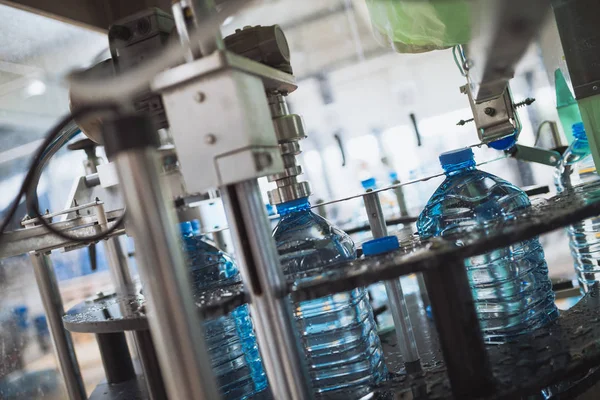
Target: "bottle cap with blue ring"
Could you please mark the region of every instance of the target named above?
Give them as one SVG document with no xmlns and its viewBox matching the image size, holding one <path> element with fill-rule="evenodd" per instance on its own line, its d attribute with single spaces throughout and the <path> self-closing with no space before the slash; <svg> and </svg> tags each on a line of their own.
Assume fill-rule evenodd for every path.
<svg viewBox="0 0 600 400">
<path fill-rule="evenodd" d="M 386 253 L 397 249 L 400 247 L 398 239 L 396 236 L 387 236 L 368 241 L 363 243 L 362 248 L 364 256 L 371 256 Z"/>
<path fill-rule="evenodd" d="M 469 161 L 474 161 L 474 154 L 471 148 L 463 148 L 459 149 L 450 151 L 440 154 L 439 159 L 442 167 L 449 165 L 460 164 Z"/>
</svg>

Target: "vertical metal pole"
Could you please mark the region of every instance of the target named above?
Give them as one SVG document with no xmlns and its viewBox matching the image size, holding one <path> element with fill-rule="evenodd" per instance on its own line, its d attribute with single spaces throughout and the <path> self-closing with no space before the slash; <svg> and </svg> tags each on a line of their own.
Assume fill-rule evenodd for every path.
<svg viewBox="0 0 600 400">
<path fill-rule="evenodd" d="M 421 371 L 422 368 L 408 308 L 405 300 L 401 283 L 399 278 L 384 282 L 390 308 L 394 322 L 397 342 L 400 348 L 407 372 L 411 373 Z M 378 193 L 366 193 L 363 198 L 372 233 L 374 238 L 378 238 L 387 236 L 387 229 L 380 202 Z"/>
<path fill-rule="evenodd" d="M 493 391 L 494 384 L 488 357 L 485 347 L 470 288 L 465 266 L 463 260 L 447 260 L 447 262 L 435 269 L 423 273 L 428 292 L 436 327 L 453 393 L 456 398 L 469 398 L 483 396 Z"/>
<path fill-rule="evenodd" d="M 149 331 L 132 331 L 133 342 L 144 374 L 150 400 L 163 400 L 167 399 L 166 389 L 164 383 L 153 342 Z M 133 283 L 130 272 L 127 258 L 123 250 L 118 237 L 114 237 L 105 241 L 105 246 L 113 281 L 118 295 L 127 295 L 133 287 Z M 108 224 L 103 204 L 100 203 L 97 208 L 97 213 L 99 224 L 104 227 Z"/>
<path fill-rule="evenodd" d="M 107 381 L 110 385 L 124 382 L 135 379 L 135 372 L 127 344 L 124 332 L 107 333 L 97 334 L 96 336 Z"/>
<path fill-rule="evenodd" d="M 271 235 L 271 230 L 256 179 L 221 188 L 228 221 L 231 231 L 239 267 L 245 284 L 245 289 L 250 292 L 252 315 L 262 358 L 273 394 L 276 399 L 312 399 L 312 392 L 306 362 L 296 328 L 286 284 L 275 245 Z"/>
<path fill-rule="evenodd" d="M 85 400 L 87 397 L 73 345 L 72 338 L 69 332 L 65 330 L 62 319 L 64 313 L 64 309 L 57 282 L 51 262 L 47 255 L 34 252 L 30 252 L 30 256 L 33 266 L 38 287 L 47 318 L 49 328 L 52 336 L 52 340 L 55 348 L 60 368 L 70 400 Z"/>
<path fill-rule="evenodd" d="M 167 400 L 168 398 L 161 369 L 159 363 L 154 344 L 150 331 L 146 330 L 144 331 L 135 331 L 134 334 L 135 343 L 148 390 L 149 398 L 151 400 Z"/>
<path fill-rule="evenodd" d="M 157 150 L 148 146 L 119 151 L 114 155 L 122 191 L 126 201 L 128 217 L 136 244 L 136 256 L 140 257 L 140 275 L 143 281 L 149 308 L 148 318 L 169 396 L 173 400 L 211 400 L 219 398 L 204 340 L 202 319 L 194 302 L 190 278 L 175 228 L 177 224 L 172 203 L 168 197 L 167 191 L 160 182 Z M 139 124 L 133 116 L 130 121 L 123 119 L 123 126 Z M 111 134 L 113 141 L 118 142 L 119 125 Z"/>
</svg>

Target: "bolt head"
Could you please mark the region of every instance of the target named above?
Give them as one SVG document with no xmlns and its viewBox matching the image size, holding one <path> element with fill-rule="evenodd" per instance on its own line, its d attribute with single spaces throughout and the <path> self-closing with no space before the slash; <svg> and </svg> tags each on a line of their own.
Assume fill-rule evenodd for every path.
<svg viewBox="0 0 600 400">
<path fill-rule="evenodd" d="M 216 143 L 217 139 L 215 135 L 213 134 L 207 134 L 206 136 L 205 134 L 204 140 L 206 144 L 211 145 L 215 143 Z"/>
<path fill-rule="evenodd" d="M 205 101 L 206 97 L 206 96 L 203 92 L 199 92 L 195 94 L 194 98 L 196 102 L 201 103 Z"/>
<path fill-rule="evenodd" d="M 269 167 L 273 164 L 273 159 L 271 154 L 269 153 L 255 153 L 254 157 L 255 161 L 255 165 L 257 170 L 260 171 Z"/>
<path fill-rule="evenodd" d="M 494 108 L 490 107 L 486 107 L 484 110 L 484 113 L 487 115 L 491 116 L 495 115 L 496 110 Z"/>
</svg>

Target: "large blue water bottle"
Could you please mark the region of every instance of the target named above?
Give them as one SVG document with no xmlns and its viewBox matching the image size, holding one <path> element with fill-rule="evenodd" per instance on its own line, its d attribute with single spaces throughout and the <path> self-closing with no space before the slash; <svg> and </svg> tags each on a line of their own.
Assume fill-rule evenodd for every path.
<svg viewBox="0 0 600 400">
<path fill-rule="evenodd" d="M 513 336 L 532 331 L 549 323 L 558 316 L 543 250 L 538 239 L 535 238 L 465 260 L 468 275 L 476 308 L 485 340 L 490 343 L 500 343 Z M 424 238 L 467 232 L 474 228 L 485 229 L 492 221 L 500 219 L 511 220 L 516 212 L 530 207 L 530 200 L 522 190 L 501 178 L 476 169 L 472 150 L 468 148 L 444 153 L 439 157 L 447 178 L 433 194 L 417 221 L 418 233 Z"/>
<path fill-rule="evenodd" d="M 380 342 L 367 292 L 364 288 L 357 288 L 351 291 L 295 304 L 294 313 L 307 360 L 314 390 L 317 397 L 332 398 L 357 399 L 369 392 L 369 386 L 382 381 L 387 374 Z M 286 276 L 297 281 L 309 274 L 324 271 L 338 263 L 355 259 L 355 245 L 348 235 L 311 211 L 308 197 L 276 205 L 281 219 L 274 231 L 274 236 L 280 256 L 283 269 Z"/>
<path fill-rule="evenodd" d="M 248 398 L 266 389 L 267 381 L 258 349 L 251 319 L 249 313 L 249 308 L 247 304 L 238 307 L 228 315 L 216 318 L 205 320 L 204 325 L 205 338 L 213 370 L 223 399 L 235 400 Z M 191 222 L 185 222 L 180 224 L 181 231 L 195 288 L 199 290 L 208 290 L 229 287 L 241 281 L 238 269 L 230 257 L 212 245 L 202 239 L 202 236 L 195 236 Z"/>
<path fill-rule="evenodd" d="M 578 123 L 573 125 L 572 129 L 574 140 L 566 151 L 557 167 L 555 175 L 556 188 L 559 193 L 577 190 L 586 187 L 596 186 L 600 187 L 600 178 L 596 169 L 583 123 Z M 577 223 L 567 228 L 570 244 L 571 253 L 574 259 L 575 268 L 582 291 L 587 292 L 592 285 L 600 279 L 600 217 L 595 217 Z"/>
</svg>

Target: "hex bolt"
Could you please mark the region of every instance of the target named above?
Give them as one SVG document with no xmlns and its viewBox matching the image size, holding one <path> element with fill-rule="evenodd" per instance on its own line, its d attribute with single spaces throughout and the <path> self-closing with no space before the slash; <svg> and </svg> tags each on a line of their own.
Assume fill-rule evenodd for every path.
<svg viewBox="0 0 600 400">
<path fill-rule="evenodd" d="M 486 107 L 484 110 L 484 113 L 489 116 L 491 116 L 495 115 L 496 111 L 494 108 L 490 107 Z"/>
<path fill-rule="evenodd" d="M 215 135 L 211 133 L 206 135 L 205 136 L 204 140 L 206 144 L 211 145 L 216 143 L 217 139 Z"/>
<path fill-rule="evenodd" d="M 201 103 L 205 101 L 206 97 L 205 93 L 201 92 L 199 92 L 195 94 L 194 98 L 196 102 Z"/>
</svg>

